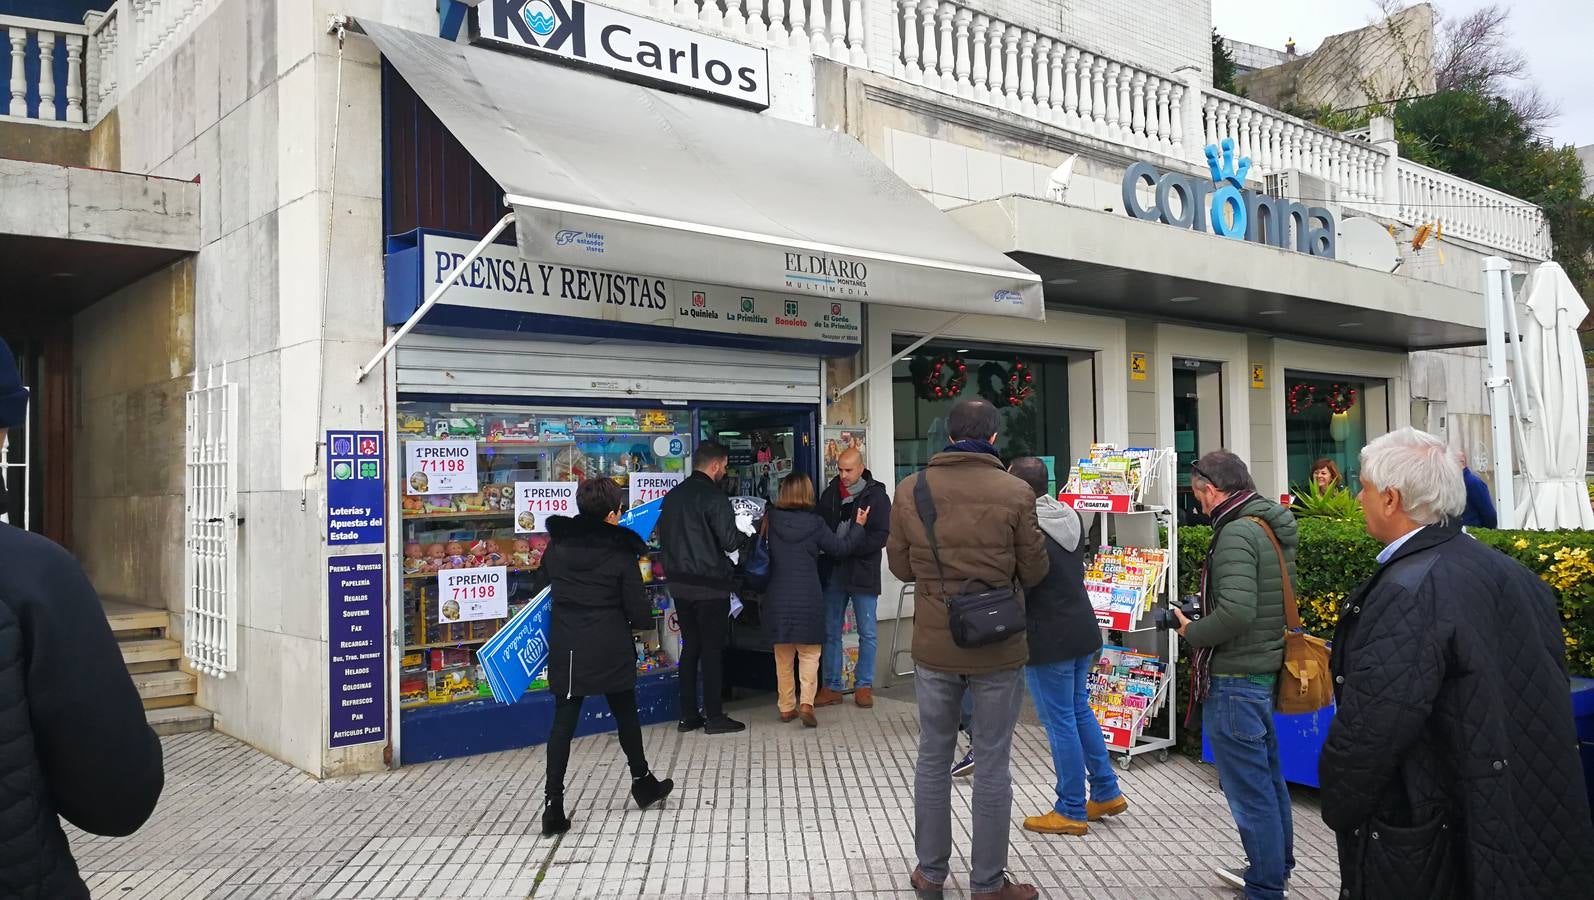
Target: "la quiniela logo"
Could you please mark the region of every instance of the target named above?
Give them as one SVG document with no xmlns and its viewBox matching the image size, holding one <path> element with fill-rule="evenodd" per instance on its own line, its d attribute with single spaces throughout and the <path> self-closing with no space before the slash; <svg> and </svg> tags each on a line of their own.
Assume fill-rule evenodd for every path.
<svg viewBox="0 0 1594 900">
<path fill-rule="evenodd" d="M 557 22 L 553 9 L 545 0 L 530 0 L 522 9 L 521 14 L 531 31 L 540 37 L 548 37 L 555 29 Z"/>
</svg>

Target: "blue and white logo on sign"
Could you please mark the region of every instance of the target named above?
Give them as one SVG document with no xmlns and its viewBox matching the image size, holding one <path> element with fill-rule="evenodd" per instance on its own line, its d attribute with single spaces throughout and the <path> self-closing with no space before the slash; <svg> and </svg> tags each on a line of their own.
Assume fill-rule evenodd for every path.
<svg viewBox="0 0 1594 900">
<path fill-rule="evenodd" d="M 994 301 L 998 303 L 1005 302 L 1015 304 L 1022 304 L 1022 297 L 1020 293 L 1009 290 L 998 290 L 993 296 Z"/>
<path fill-rule="evenodd" d="M 546 38 L 553 32 L 557 24 L 557 20 L 551 6 L 544 0 L 532 0 L 523 7 L 521 14 L 528 26 L 535 35 Z"/>
</svg>

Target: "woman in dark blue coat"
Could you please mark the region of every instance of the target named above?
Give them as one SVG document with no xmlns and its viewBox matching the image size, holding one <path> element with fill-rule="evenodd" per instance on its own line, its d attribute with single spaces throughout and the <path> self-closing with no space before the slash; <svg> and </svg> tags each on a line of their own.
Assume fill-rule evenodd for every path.
<svg viewBox="0 0 1594 900">
<path fill-rule="evenodd" d="M 767 513 L 765 522 L 770 552 L 770 581 L 764 597 L 762 614 L 765 633 L 774 645 L 780 717 L 786 723 L 800 716 L 807 727 L 817 727 L 813 704 L 817 692 L 821 651 L 825 636 L 825 607 L 818 565 L 821 553 L 840 558 L 853 556 L 864 538 L 869 508 L 859 508 L 856 518 L 857 528 L 849 530 L 846 537 L 839 537 L 816 511 L 813 481 L 807 474 L 794 473 L 782 479 L 775 507 Z M 801 688 L 800 706 L 793 679 L 794 662 L 799 667 Z"/>
<path fill-rule="evenodd" d="M 625 493 L 611 478 L 585 480 L 577 489 L 577 517 L 556 517 L 549 519 L 550 545 L 542 557 L 541 574 L 551 586 L 548 679 L 556 706 L 548 747 L 543 835 L 567 832 L 571 824 L 563 805 L 564 780 L 570 748 L 585 697 L 604 695 L 618 727 L 619 738 L 632 772 L 632 796 L 643 809 L 664 799 L 674 787 L 670 779 L 659 780 L 651 773 L 645 755 L 635 694 L 636 656 L 632 630 L 652 627 L 651 610 L 642 586 L 637 558 L 647 549 L 635 532 L 616 524 L 625 504 Z"/>
</svg>

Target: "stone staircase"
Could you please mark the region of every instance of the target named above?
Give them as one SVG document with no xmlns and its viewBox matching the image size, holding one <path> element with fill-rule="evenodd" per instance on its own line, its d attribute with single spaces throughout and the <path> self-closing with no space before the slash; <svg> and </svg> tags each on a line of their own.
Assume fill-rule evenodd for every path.
<svg viewBox="0 0 1594 900">
<path fill-rule="evenodd" d="M 108 620 L 120 646 L 123 658 L 144 705 L 148 721 L 157 734 L 168 735 L 210 730 L 213 714 L 195 705 L 197 679 L 193 674 L 181 670 L 179 664 L 182 654 L 181 644 L 169 637 L 170 615 L 167 611 L 107 599 L 103 604 Z"/>
</svg>

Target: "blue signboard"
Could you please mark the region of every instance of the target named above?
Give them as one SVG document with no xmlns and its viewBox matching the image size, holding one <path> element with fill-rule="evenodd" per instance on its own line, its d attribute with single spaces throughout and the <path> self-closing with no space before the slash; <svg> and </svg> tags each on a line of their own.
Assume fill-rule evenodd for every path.
<svg viewBox="0 0 1594 900">
<path fill-rule="evenodd" d="M 544 588 L 498 631 L 496 635 L 478 650 L 476 658 L 487 676 L 494 697 L 501 703 L 512 704 L 517 702 L 547 665 L 549 656 L 548 633 L 551 604 L 550 588 Z"/>
<path fill-rule="evenodd" d="M 327 462 L 328 544 L 334 546 L 384 543 L 385 539 L 384 449 L 382 432 L 376 431 L 329 431 L 326 436 Z"/>
<path fill-rule="evenodd" d="M 618 521 L 619 525 L 630 528 L 635 532 L 645 541 L 650 540 L 659 520 L 662 509 L 663 497 L 630 508 Z"/>
<path fill-rule="evenodd" d="M 385 684 L 383 610 L 383 557 L 379 554 L 333 557 L 328 560 L 329 592 L 329 662 L 330 722 L 329 747 L 338 747 L 385 741 Z"/>
</svg>

